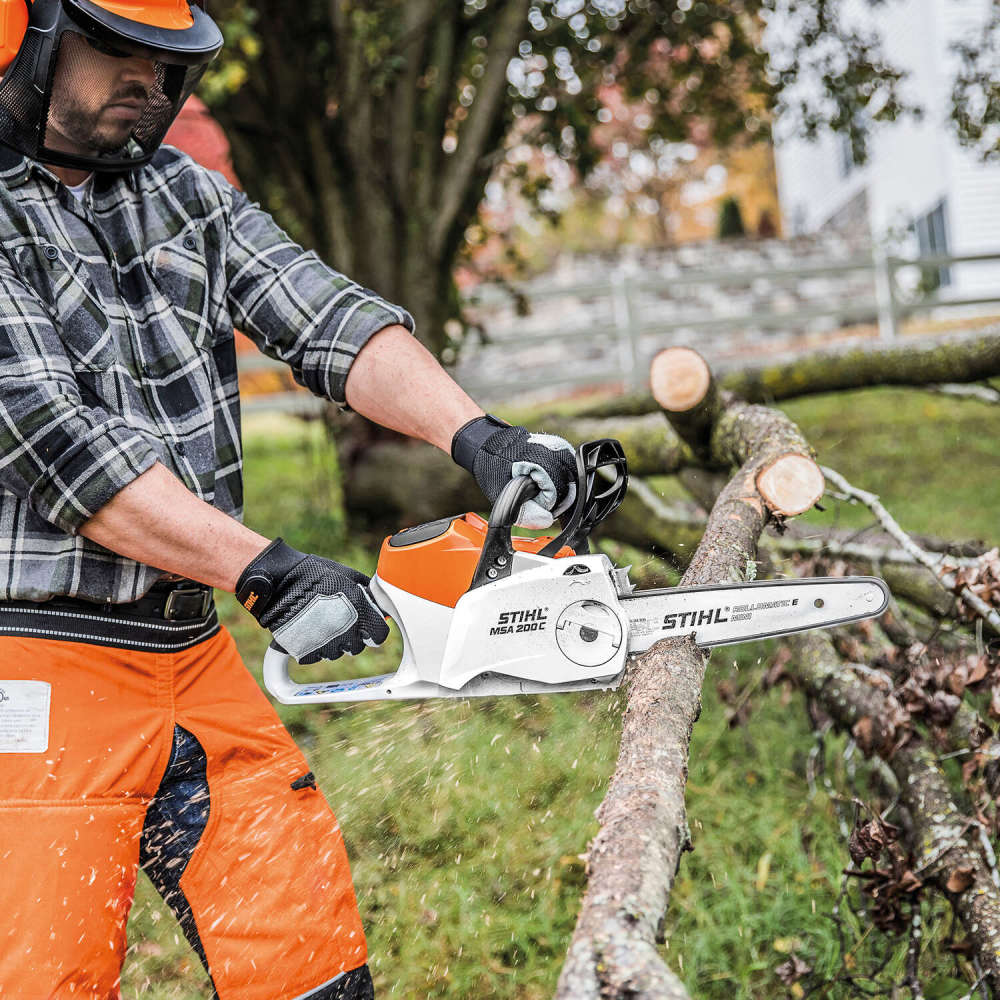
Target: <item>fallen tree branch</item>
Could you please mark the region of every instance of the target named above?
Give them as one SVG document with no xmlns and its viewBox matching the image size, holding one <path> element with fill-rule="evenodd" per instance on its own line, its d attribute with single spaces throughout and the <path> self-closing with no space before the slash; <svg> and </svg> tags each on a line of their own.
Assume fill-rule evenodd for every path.
<svg viewBox="0 0 1000 1000">
<path fill-rule="evenodd" d="M 659 352 L 653 359 L 650 366 L 650 380 L 652 396 L 660 407 L 666 412 L 671 425 L 680 438 L 691 447 L 697 457 L 706 461 L 711 459 L 710 439 L 724 402 L 708 364 L 695 350 L 685 347 L 672 347 Z"/>
<path fill-rule="evenodd" d="M 820 352 L 763 365 L 745 366 L 721 374 L 718 378 L 721 388 L 731 391 L 750 402 L 768 403 L 813 394 L 856 389 L 880 385 L 929 386 L 944 383 L 973 383 L 1000 375 L 1000 331 L 992 329 L 975 333 L 933 338 L 906 338 L 890 345 L 866 343 L 835 351 Z M 581 411 L 580 416 L 593 417 L 633 416 L 655 411 L 660 405 L 651 393 L 638 393 L 600 402 Z"/>
<path fill-rule="evenodd" d="M 698 716 L 707 655 L 688 640 L 670 638 L 634 658 L 629 666 L 627 703 L 618 760 L 606 796 L 598 812 L 600 828 L 588 851 L 588 885 L 556 994 L 557 1000 L 596 1000 L 601 997 L 640 1000 L 668 995 L 650 990 L 654 967 L 666 968 L 655 951 L 681 855 L 690 845 L 684 798 L 691 731 Z M 743 460 L 741 466 L 716 500 L 702 538 L 680 583 L 684 586 L 740 581 L 755 564 L 757 542 L 772 512 L 758 490 L 761 473 L 789 452 L 789 441 L 806 450 L 802 436 L 784 415 L 764 408 L 735 405 L 719 414 L 712 436 L 713 453 Z"/>
<path fill-rule="evenodd" d="M 923 386 L 928 384 L 977 382 L 1000 374 L 1000 331 L 991 331 L 932 338 L 904 338 L 892 344 L 869 344 L 853 345 L 841 350 L 814 353 L 787 362 L 748 367 L 722 376 L 723 385 L 748 400 L 765 402 L 821 393 L 848 390 L 881 385 Z"/>
<path fill-rule="evenodd" d="M 823 472 L 827 479 L 849 498 L 859 501 L 869 508 L 886 531 L 919 563 L 934 573 L 948 590 L 958 593 L 966 604 L 996 632 L 1000 635 L 1000 612 L 977 595 L 967 586 L 962 585 L 947 567 L 947 560 L 939 554 L 928 553 L 915 543 L 883 506 L 876 495 L 853 486 L 835 470 L 824 468 Z"/>
<path fill-rule="evenodd" d="M 917 737 L 901 732 L 908 725 L 907 714 L 894 694 L 870 684 L 869 671 L 855 672 L 855 665 L 842 662 L 827 634 L 809 632 L 788 638 L 793 657 L 785 670 L 819 703 L 841 729 L 861 735 L 867 751 L 879 754 L 896 775 L 901 803 L 912 822 L 911 847 L 915 860 L 914 874 L 926 883 L 930 882 L 950 900 L 965 930 L 994 994 L 1000 991 L 1000 894 L 995 881 L 996 870 L 979 849 L 977 823 L 963 816 L 932 750 Z"/>
<path fill-rule="evenodd" d="M 797 515 L 812 507 L 823 493 L 823 477 L 804 438 L 789 419 L 776 411 L 743 403 L 730 394 L 720 392 L 708 365 L 698 353 L 688 348 L 673 348 L 661 352 L 652 360 L 651 375 L 655 397 L 678 436 L 706 463 L 723 468 L 738 467 L 752 455 L 759 454 L 766 448 L 771 458 L 757 472 L 756 489 L 772 512 L 784 516 Z"/>
</svg>

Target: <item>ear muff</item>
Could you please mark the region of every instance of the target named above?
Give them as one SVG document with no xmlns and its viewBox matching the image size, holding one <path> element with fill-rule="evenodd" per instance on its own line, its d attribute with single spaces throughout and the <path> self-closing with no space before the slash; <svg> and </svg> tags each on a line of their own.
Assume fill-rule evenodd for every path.
<svg viewBox="0 0 1000 1000">
<path fill-rule="evenodd" d="M 0 43 L 6 64 L 0 84 L 0 143 L 40 162 L 108 173 L 134 170 L 151 161 L 176 115 L 223 44 L 221 31 L 205 10 L 204 0 L 0 0 Z M 74 138 L 66 149 L 49 109 L 57 80 L 82 93 L 104 79 L 98 56 L 111 49 L 152 62 L 155 80 L 137 120 L 117 151 L 102 146 L 95 135 Z M 91 45 L 76 45 L 81 39 Z"/>
<path fill-rule="evenodd" d="M 12 62 L 22 43 L 28 24 L 28 0 L 0 0 L 0 76 L 4 73 Z"/>
</svg>

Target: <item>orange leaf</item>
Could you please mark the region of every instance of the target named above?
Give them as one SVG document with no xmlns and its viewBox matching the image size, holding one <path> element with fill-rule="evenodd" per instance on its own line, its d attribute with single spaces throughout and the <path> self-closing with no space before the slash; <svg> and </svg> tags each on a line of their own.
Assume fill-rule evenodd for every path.
<svg viewBox="0 0 1000 1000">
<path fill-rule="evenodd" d="M 973 869 L 970 867 L 961 867 L 953 870 L 947 880 L 946 887 L 949 892 L 956 893 L 964 892 L 973 882 Z"/>
</svg>

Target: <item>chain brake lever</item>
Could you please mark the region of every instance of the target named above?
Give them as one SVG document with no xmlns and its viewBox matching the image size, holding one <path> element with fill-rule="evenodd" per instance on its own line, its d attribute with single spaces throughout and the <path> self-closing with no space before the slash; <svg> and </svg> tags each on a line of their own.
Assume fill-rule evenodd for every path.
<svg viewBox="0 0 1000 1000">
<path fill-rule="evenodd" d="M 577 450 L 577 495 L 569 516 L 563 518 L 564 530 L 541 549 L 539 554 L 552 558 L 565 545 L 578 554 L 586 554 L 589 550 L 588 538 L 592 530 L 618 508 L 624 499 L 628 484 L 627 461 L 620 442 L 613 439 L 597 439 L 580 445 Z M 602 482 L 604 478 L 603 470 L 611 471 L 611 480 Z"/>
</svg>

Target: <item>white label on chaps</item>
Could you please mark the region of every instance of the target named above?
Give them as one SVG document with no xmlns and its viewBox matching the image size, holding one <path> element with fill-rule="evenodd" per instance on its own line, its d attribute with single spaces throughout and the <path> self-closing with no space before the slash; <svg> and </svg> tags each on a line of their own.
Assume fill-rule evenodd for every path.
<svg viewBox="0 0 1000 1000">
<path fill-rule="evenodd" d="M 51 686 L 48 682 L 29 680 L 0 680 L 0 753 L 44 753 L 48 748 Z"/>
</svg>

